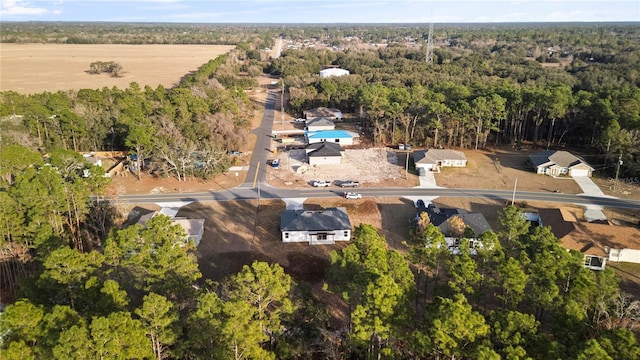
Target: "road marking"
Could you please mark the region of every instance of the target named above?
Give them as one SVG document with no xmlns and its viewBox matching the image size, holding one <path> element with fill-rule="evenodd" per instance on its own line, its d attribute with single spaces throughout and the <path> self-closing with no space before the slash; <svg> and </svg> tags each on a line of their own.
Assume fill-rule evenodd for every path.
<svg viewBox="0 0 640 360">
<path fill-rule="evenodd" d="M 253 186 L 254 187 L 256 187 L 257 179 L 259 172 L 259 168 L 261 163 L 259 161 L 257 164 L 256 173 L 254 177 Z"/>
</svg>

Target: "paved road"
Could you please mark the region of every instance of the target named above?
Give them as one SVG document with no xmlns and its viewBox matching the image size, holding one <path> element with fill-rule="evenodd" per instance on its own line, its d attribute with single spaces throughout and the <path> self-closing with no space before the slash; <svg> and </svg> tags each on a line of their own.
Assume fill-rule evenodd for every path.
<svg viewBox="0 0 640 360">
<path fill-rule="evenodd" d="M 159 194 L 137 195 L 120 195 L 117 201 L 136 204 L 145 203 L 219 201 L 261 199 L 312 198 L 325 198 L 342 196 L 344 190 L 339 187 L 298 189 L 274 188 L 266 183 L 267 159 L 270 152 L 271 137 L 277 93 L 270 91 L 267 98 L 263 118 L 260 126 L 252 132 L 258 137 L 251 159 L 245 182 L 239 186 L 228 190 L 196 193 Z M 512 200 L 513 192 L 509 190 L 466 189 L 426 188 L 362 188 L 357 190 L 365 197 L 461 197 L 506 200 Z M 539 192 L 516 192 L 516 200 L 556 202 L 611 207 L 640 209 L 640 201 L 606 197 L 553 193 Z"/>
<path fill-rule="evenodd" d="M 274 188 L 262 182 L 260 187 L 243 186 L 227 190 L 211 192 L 172 194 L 126 195 L 120 195 L 119 201 L 127 203 L 193 202 L 206 201 L 220 201 L 262 199 L 307 198 L 320 198 L 341 197 L 344 190 L 338 187 L 325 188 L 291 189 Z M 361 188 L 356 190 L 365 197 L 460 197 L 505 200 L 511 200 L 513 195 L 512 191 L 506 190 L 466 189 L 452 189 L 440 188 L 436 189 L 416 188 Z M 608 207 L 640 209 L 640 201 L 616 198 L 540 192 L 516 192 L 516 200 L 555 202 L 583 205 L 598 205 Z"/>
<path fill-rule="evenodd" d="M 252 153 L 248 172 L 244 183 L 239 186 L 239 188 L 252 188 L 257 186 L 257 184 L 266 184 L 266 162 L 270 151 L 272 127 L 273 126 L 276 97 L 276 93 L 269 91 L 266 102 L 264 114 L 259 128 L 255 129 L 251 132 L 257 136 L 255 147 Z"/>
</svg>

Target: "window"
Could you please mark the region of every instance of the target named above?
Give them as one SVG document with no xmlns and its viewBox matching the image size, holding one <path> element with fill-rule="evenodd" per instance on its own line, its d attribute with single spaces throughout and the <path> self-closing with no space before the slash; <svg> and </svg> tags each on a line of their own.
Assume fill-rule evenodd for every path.
<svg viewBox="0 0 640 360">
<path fill-rule="evenodd" d="M 317 240 L 327 240 L 327 234 L 325 233 L 318 233 L 317 236 Z"/>
<path fill-rule="evenodd" d="M 287 239 L 289 239 L 289 233 L 287 232 L 284 233 L 284 238 Z"/>
<path fill-rule="evenodd" d="M 349 232 L 345 230 L 344 233 L 344 237 L 346 237 L 344 238 L 349 237 Z"/>
<path fill-rule="evenodd" d="M 595 256 L 585 256 L 584 266 L 588 266 L 602 268 L 603 264 L 603 262 L 602 258 Z"/>
</svg>

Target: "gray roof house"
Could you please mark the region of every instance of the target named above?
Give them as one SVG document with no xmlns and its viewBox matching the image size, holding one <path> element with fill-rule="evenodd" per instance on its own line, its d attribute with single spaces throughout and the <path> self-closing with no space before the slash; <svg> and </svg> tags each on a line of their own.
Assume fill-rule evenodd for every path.
<svg viewBox="0 0 640 360">
<path fill-rule="evenodd" d="M 427 150 L 416 151 L 413 153 L 416 169 L 423 168 L 427 171 L 439 171 L 441 167 L 466 167 L 467 161 L 466 157 L 463 152 L 447 149 L 431 149 Z"/>
<path fill-rule="evenodd" d="M 316 245 L 333 244 L 337 241 L 350 241 L 352 227 L 347 213 L 345 207 L 337 207 L 320 210 L 284 210 L 281 214 L 281 221 L 280 225 L 281 237 L 283 242 L 307 242 L 312 245 Z"/>
<path fill-rule="evenodd" d="M 466 226 L 472 230 L 477 237 L 487 231 L 492 231 L 491 227 L 482 213 L 470 213 L 463 209 L 443 208 L 439 208 L 431 203 L 424 207 L 418 207 L 417 212 L 416 220 L 422 212 L 426 212 L 429 217 L 431 223 L 439 228 L 446 237 L 451 233 L 450 223 L 446 221 L 455 216 L 461 218 Z"/>
<path fill-rule="evenodd" d="M 569 175 L 570 176 L 591 176 L 592 174 L 593 168 L 582 159 L 566 151 L 561 151 L 549 150 L 530 155 L 530 159 L 533 166 L 536 170 L 536 174 L 545 174 L 551 176 Z"/>
<path fill-rule="evenodd" d="M 335 124 L 332 119 L 323 117 L 315 117 L 317 118 L 307 119 L 305 123 L 307 131 L 314 132 L 312 131 L 335 130 Z"/>
<path fill-rule="evenodd" d="M 325 142 L 315 143 L 307 145 L 305 149 L 308 159 L 309 165 L 313 166 L 317 165 L 336 164 L 340 164 L 342 160 L 342 157 L 344 150 L 338 143 Z"/>
<path fill-rule="evenodd" d="M 310 119 L 320 117 L 328 118 L 334 120 L 341 121 L 343 118 L 343 113 L 339 110 L 334 108 L 318 107 L 319 108 L 314 108 L 310 110 L 303 111 L 304 119 Z"/>
</svg>

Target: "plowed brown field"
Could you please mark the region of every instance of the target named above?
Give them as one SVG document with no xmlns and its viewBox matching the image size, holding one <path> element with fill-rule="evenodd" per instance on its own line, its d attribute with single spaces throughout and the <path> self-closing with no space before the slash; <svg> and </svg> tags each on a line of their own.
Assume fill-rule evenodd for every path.
<svg viewBox="0 0 640 360">
<path fill-rule="evenodd" d="M 12 44 L 2 43 L 0 47 L 0 91 L 11 90 L 26 94 L 85 88 L 96 89 L 115 86 L 122 89 L 127 88 L 131 82 L 136 82 L 142 87 L 148 85 L 155 89 L 159 84 L 169 88 L 177 84 L 183 76 L 197 69 L 210 60 L 233 49 L 236 46 L 224 45 L 110 45 L 24 44 Z M 106 74 L 92 75 L 86 72 L 94 61 L 116 61 L 123 67 L 122 77 L 115 78 Z"/>
</svg>

